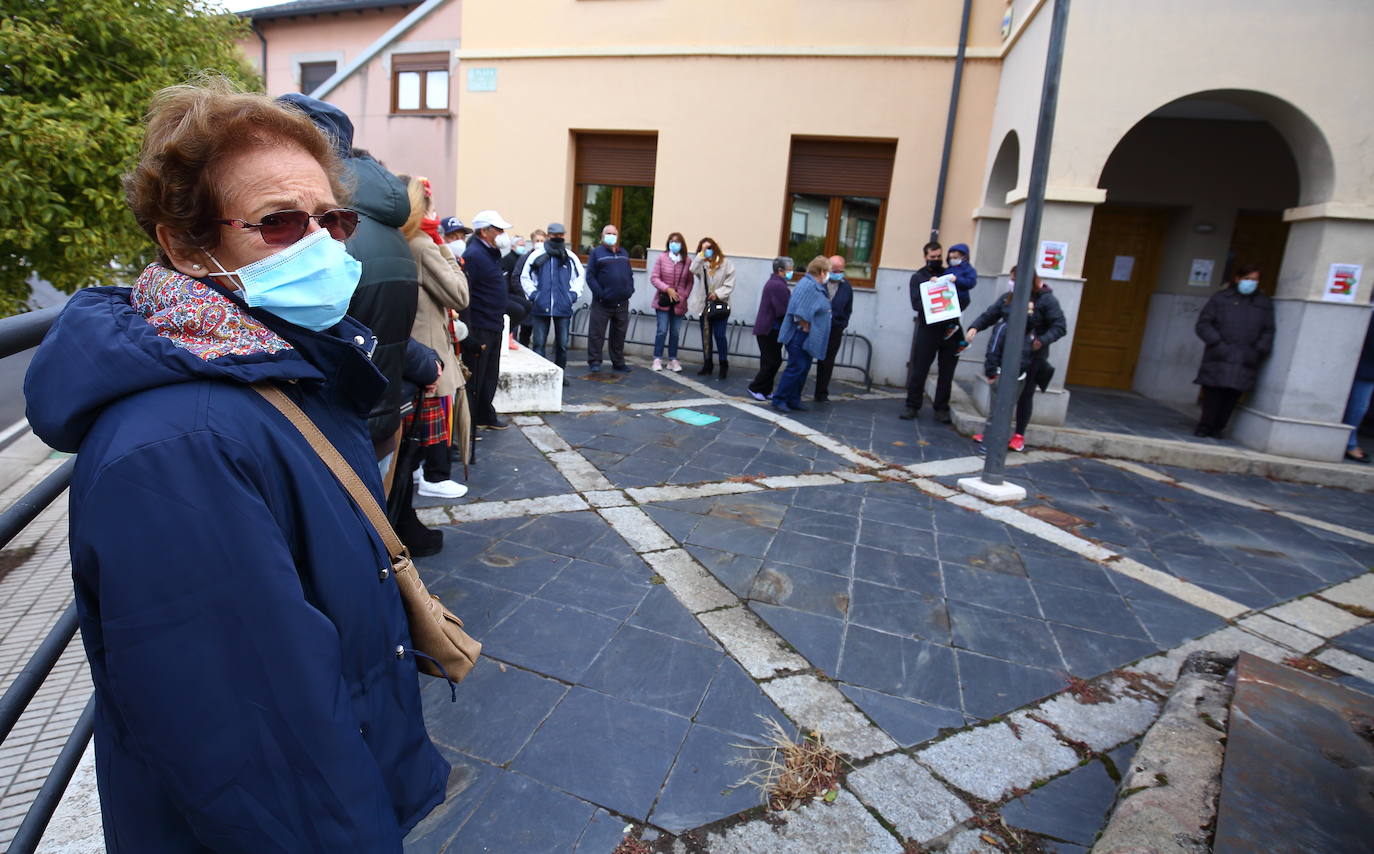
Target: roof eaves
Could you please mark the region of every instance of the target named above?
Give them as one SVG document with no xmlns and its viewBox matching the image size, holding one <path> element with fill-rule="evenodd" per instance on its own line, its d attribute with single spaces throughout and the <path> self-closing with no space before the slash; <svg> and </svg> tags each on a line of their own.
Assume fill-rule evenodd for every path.
<svg viewBox="0 0 1374 854">
<path fill-rule="evenodd" d="M 412 6 L 417 0 L 296 0 L 291 2 L 242 11 L 238 13 L 241 17 L 255 21 L 259 21 L 302 16 L 386 8 Z"/>
</svg>

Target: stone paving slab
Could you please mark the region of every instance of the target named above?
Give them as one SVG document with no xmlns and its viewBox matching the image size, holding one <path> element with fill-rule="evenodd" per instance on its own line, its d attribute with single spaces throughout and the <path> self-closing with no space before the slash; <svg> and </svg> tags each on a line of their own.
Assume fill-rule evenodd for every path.
<svg viewBox="0 0 1374 854">
<path fill-rule="evenodd" d="M 904 839 L 924 844 L 972 817 L 973 813 L 966 803 L 943 786 L 924 768 L 904 755 L 893 755 L 879 760 L 849 775 L 847 785 L 865 804 L 879 812 Z"/>
<path fill-rule="evenodd" d="M 1079 758 L 1075 752 L 1056 738 L 1051 729 L 1030 719 L 1025 713 L 1016 713 L 1005 722 L 999 722 L 963 732 L 918 752 L 915 758 L 945 781 L 974 796 L 990 801 L 997 801 L 1036 780 L 1054 776 L 1078 764 Z"/>
</svg>

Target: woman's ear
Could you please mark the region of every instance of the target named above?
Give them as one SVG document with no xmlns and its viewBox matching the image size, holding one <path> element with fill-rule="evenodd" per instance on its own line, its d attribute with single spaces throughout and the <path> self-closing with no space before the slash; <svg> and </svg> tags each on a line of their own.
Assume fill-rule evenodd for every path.
<svg viewBox="0 0 1374 854">
<path fill-rule="evenodd" d="M 186 245 L 178 232 L 163 224 L 157 224 L 156 235 L 159 244 L 177 271 L 194 278 L 200 278 L 206 275 L 205 261 L 207 253 L 202 249 Z"/>
</svg>

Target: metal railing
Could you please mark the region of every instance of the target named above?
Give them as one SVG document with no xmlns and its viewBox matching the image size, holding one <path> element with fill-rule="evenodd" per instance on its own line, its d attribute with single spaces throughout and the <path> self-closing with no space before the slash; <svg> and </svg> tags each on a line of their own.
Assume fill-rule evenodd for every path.
<svg viewBox="0 0 1374 854">
<path fill-rule="evenodd" d="M 865 336 L 846 329 L 835 359 L 835 369 L 853 370 L 861 374 L 866 388 L 871 391 L 873 384 L 871 369 L 872 355 L 872 342 Z M 760 355 L 753 331 L 753 324 L 742 320 L 732 320 L 727 322 L 727 340 L 730 358 L 760 359 Z M 646 312 L 636 309 L 631 309 L 625 343 L 653 347 L 656 331 L 656 311 Z M 701 340 L 701 326 L 697 318 L 684 316 L 680 325 L 678 351 L 703 352 Z M 586 338 L 590 319 L 589 306 L 583 305 L 574 312 L 570 333 L 572 338 Z"/>
<path fill-rule="evenodd" d="M 32 854 L 37 848 L 92 736 L 95 699 L 92 695 L 8 847 L 9 854 Z M 71 642 L 78 628 L 76 607 L 74 602 L 66 609 L 0 700 L 0 743 L 7 738 Z M 0 514 L 0 548 L 6 546 L 69 486 L 75 461 L 73 456 Z M 0 319 L 0 359 L 36 347 L 62 310 L 58 307 Z"/>
</svg>

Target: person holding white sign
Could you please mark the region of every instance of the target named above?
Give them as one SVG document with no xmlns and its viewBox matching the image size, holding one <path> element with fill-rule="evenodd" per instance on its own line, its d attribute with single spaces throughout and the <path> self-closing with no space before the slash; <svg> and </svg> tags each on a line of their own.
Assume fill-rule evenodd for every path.
<svg viewBox="0 0 1374 854">
<path fill-rule="evenodd" d="M 958 355 L 966 345 L 960 328 L 959 315 L 969 304 L 969 293 L 977 283 L 977 270 L 967 262 L 968 247 L 961 243 L 950 247 L 948 270 L 941 260 L 941 245 L 931 241 L 923 249 L 926 265 L 912 275 L 909 285 L 911 305 L 916 314 L 910 357 L 906 404 L 899 417 L 904 420 L 916 419 L 924 398 L 924 389 L 931 365 L 938 357 L 937 384 L 933 407 L 937 421 L 950 423 L 949 403 Z"/>
</svg>

